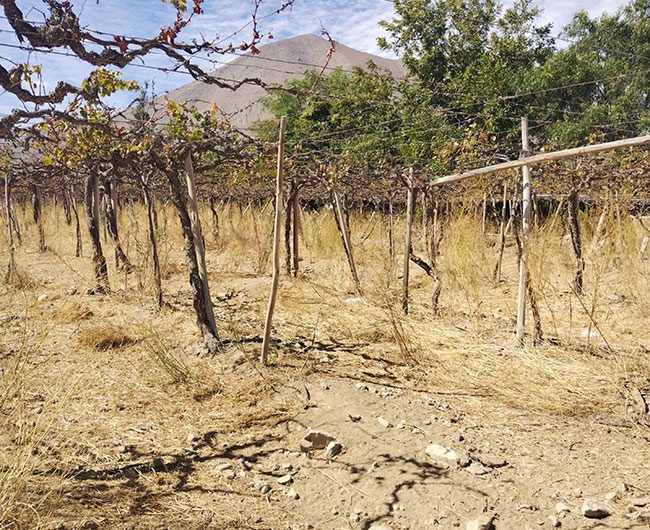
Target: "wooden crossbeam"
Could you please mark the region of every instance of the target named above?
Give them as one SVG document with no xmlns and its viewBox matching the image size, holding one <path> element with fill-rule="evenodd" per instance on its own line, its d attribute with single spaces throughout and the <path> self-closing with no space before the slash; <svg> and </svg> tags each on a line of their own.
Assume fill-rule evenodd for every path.
<svg viewBox="0 0 650 530">
<path fill-rule="evenodd" d="M 623 140 L 615 141 L 569 149 L 536 155 L 480 168 L 457 174 L 449 175 L 435 180 L 430 184 L 435 186 L 463 180 L 468 178 L 491 174 L 496 172 L 528 166 L 568 158 L 608 151 L 623 148 L 650 144 L 650 135 L 644 135 Z"/>
</svg>

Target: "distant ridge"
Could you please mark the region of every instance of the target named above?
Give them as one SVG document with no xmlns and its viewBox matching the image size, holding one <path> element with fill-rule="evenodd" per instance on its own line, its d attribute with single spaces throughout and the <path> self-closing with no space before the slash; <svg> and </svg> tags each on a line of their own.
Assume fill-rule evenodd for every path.
<svg viewBox="0 0 650 530">
<path fill-rule="evenodd" d="M 246 78 L 259 78 L 267 84 L 285 84 L 288 80 L 302 77 L 308 70 L 319 70 L 326 64 L 330 41 L 312 34 L 306 34 L 260 46 L 258 55 L 241 55 L 212 73 L 219 78 L 231 80 L 240 80 Z M 230 121 L 235 127 L 243 129 L 248 127 L 256 121 L 270 117 L 262 107 L 259 101 L 265 94 L 264 88 L 254 85 L 244 85 L 236 91 L 224 89 L 197 81 L 194 81 L 168 93 L 166 97 L 180 103 L 187 102 L 202 111 L 209 110 L 215 103 L 222 115 L 231 116 Z M 405 68 L 399 60 L 388 59 L 356 50 L 337 42 L 335 51 L 328 65 L 328 70 L 340 67 L 347 71 L 356 66 L 365 66 L 370 61 L 388 70 L 398 79 L 404 74 Z"/>
</svg>

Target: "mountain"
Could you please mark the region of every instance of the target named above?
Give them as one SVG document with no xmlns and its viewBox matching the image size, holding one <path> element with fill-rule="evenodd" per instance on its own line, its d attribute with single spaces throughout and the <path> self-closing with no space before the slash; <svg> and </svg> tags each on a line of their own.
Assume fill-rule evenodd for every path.
<svg viewBox="0 0 650 530">
<path fill-rule="evenodd" d="M 231 82 L 249 78 L 259 78 L 267 84 L 283 84 L 292 79 L 301 77 L 309 70 L 321 70 L 326 63 L 330 45 L 329 41 L 312 34 L 305 34 L 299 36 L 261 46 L 257 55 L 242 55 L 214 71 L 212 75 Z M 249 127 L 253 122 L 270 116 L 261 106 L 260 100 L 266 93 L 264 89 L 256 85 L 247 84 L 234 91 L 195 81 L 167 93 L 166 97 L 180 103 L 186 102 L 203 111 L 208 110 L 215 104 L 223 115 L 228 117 L 235 127 L 243 129 Z M 347 46 L 337 43 L 326 72 L 338 67 L 348 70 L 355 66 L 366 66 L 369 61 L 389 70 L 397 79 L 404 74 L 405 68 L 401 61 L 388 59 L 356 50 Z M 164 98 L 158 98 L 162 104 Z"/>
</svg>

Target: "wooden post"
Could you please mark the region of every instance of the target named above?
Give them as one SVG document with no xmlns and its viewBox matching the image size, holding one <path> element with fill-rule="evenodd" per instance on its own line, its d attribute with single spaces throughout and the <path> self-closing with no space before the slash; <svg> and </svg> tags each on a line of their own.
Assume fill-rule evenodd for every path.
<svg viewBox="0 0 650 530">
<path fill-rule="evenodd" d="M 394 224 L 393 201 L 392 196 L 391 196 L 388 203 L 389 209 L 389 253 L 391 265 L 391 269 L 393 266 L 394 256 L 395 252 L 394 245 Z"/>
<path fill-rule="evenodd" d="M 349 229 L 349 223 L 347 215 L 345 214 L 341 200 L 336 190 L 332 188 L 332 194 L 335 210 L 334 214 L 338 219 L 339 227 L 343 241 L 344 250 L 347 258 L 351 274 L 358 296 L 363 296 L 363 294 L 354 259 L 351 243 L 351 237 Z"/>
<path fill-rule="evenodd" d="M 518 299 L 517 312 L 517 321 L 516 336 L 519 343 L 523 345 L 524 341 L 527 280 L 528 243 L 531 214 L 531 207 L 532 187 L 529 166 L 523 164 L 522 169 L 522 248 L 519 271 Z M 522 117 L 521 123 L 522 129 L 522 157 L 529 157 L 528 126 L 528 121 L 526 117 Z"/>
<path fill-rule="evenodd" d="M 7 240 L 9 259 L 7 269 L 5 276 L 6 282 L 12 279 L 15 273 L 15 259 L 14 255 L 15 251 L 13 236 L 13 230 L 11 216 L 12 218 L 11 209 L 11 200 L 10 195 L 11 177 L 9 172 L 6 172 L 4 180 L 4 196 L 5 212 L 7 224 Z"/>
<path fill-rule="evenodd" d="M 415 203 L 414 180 L 414 167 L 411 165 L 407 182 L 408 189 L 407 194 L 407 206 L 406 219 L 404 251 L 403 282 L 402 291 L 402 308 L 405 314 L 408 314 L 409 308 L 409 270 L 411 246 L 413 214 Z"/>
<path fill-rule="evenodd" d="M 293 276 L 297 278 L 299 267 L 299 243 L 300 211 L 299 195 L 300 191 L 299 187 L 296 183 L 293 198 L 293 205 L 292 209 L 293 217 L 293 237 L 292 244 L 293 266 Z"/>
<path fill-rule="evenodd" d="M 501 280 L 501 274 L 503 255 L 505 249 L 506 233 L 507 227 L 506 222 L 507 208 L 508 204 L 507 195 L 507 184 L 504 179 L 503 186 L 503 190 L 501 216 L 499 236 L 499 251 L 494 273 L 494 280 L 499 284 Z"/>
<path fill-rule="evenodd" d="M 482 208 L 482 216 L 481 233 L 484 234 L 486 233 L 486 228 L 487 206 L 487 192 L 485 191 L 483 195 Z"/>
<path fill-rule="evenodd" d="M 196 187 L 194 175 L 194 170 L 191 157 L 191 153 L 188 152 L 185 159 L 185 167 L 188 195 L 192 221 L 192 231 L 196 250 L 199 274 L 203 287 L 203 291 L 207 318 L 212 329 L 216 332 L 217 328 L 213 308 L 209 287 L 208 275 L 205 257 L 205 251 L 199 214 Z"/>
<path fill-rule="evenodd" d="M 273 273 L 272 286 L 265 323 L 264 334 L 261 356 L 261 361 L 263 365 L 268 365 L 268 353 L 270 345 L 270 341 L 272 321 L 279 281 L 280 267 L 280 239 L 283 204 L 284 148 L 286 125 L 286 117 L 282 116 L 280 122 L 277 165 L 276 200 L 275 208 L 273 258 Z"/>
</svg>

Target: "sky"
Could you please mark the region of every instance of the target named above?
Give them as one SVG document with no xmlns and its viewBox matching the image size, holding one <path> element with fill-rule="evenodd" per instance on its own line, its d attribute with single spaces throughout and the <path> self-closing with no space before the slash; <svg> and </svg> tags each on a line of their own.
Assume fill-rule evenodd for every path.
<svg viewBox="0 0 650 530">
<path fill-rule="evenodd" d="M 278 15 L 273 13 L 284 0 L 263 0 L 258 14 L 259 30 L 277 40 L 305 33 L 320 34 L 323 26 L 335 40 L 362 51 L 390 57 L 391 53 L 378 49 L 377 38 L 383 33 L 377 22 L 393 17 L 393 3 L 387 0 L 296 0 L 292 8 Z M 80 13 L 82 26 L 116 35 L 147 37 L 157 35 L 160 29 L 173 23 L 175 11 L 171 5 L 160 0 L 72 0 L 75 12 Z M 204 0 L 204 14 L 197 16 L 183 32 L 181 40 L 188 41 L 194 38 L 223 39 L 225 43 L 239 43 L 251 38 L 251 26 L 252 0 Z M 43 64 L 45 87 L 52 87 L 56 81 L 62 80 L 77 84 L 93 69 L 70 56 L 26 52 L 12 47 L 20 44 L 5 18 L 0 18 L 0 63 L 9 70 L 16 63 Z M 584 9 L 593 17 L 606 12 L 613 13 L 626 2 L 622 0 L 536 0 L 536 4 L 544 10 L 539 22 L 553 24 L 553 34 L 557 35 L 575 12 Z M 124 77 L 142 82 L 153 80 L 156 93 L 163 93 L 193 80 L 188 74 L 159 72 L 146 67 L 169 66 L 169 62 L 161 55 L 149 55 L 144 63 L 124 69 Z M 27 20 L 42 21 L 46 10 L 43 0 L 17 0 Z M 14 96 L 7 93 L 0 95 L 0 116 L 21 105 Z M 114 98 L 112 103 L 121 106 L 128 104 L 135 96 L 122 94 Z M 199 65 L 210 71 L 214 68 L 210 63 L 198 61 Z M 513 0 L 503 0 L 504 6 L 509 7 Z M 229 57 L 219 57 L 218 61 L 227 61 Z"/>
</svg>

